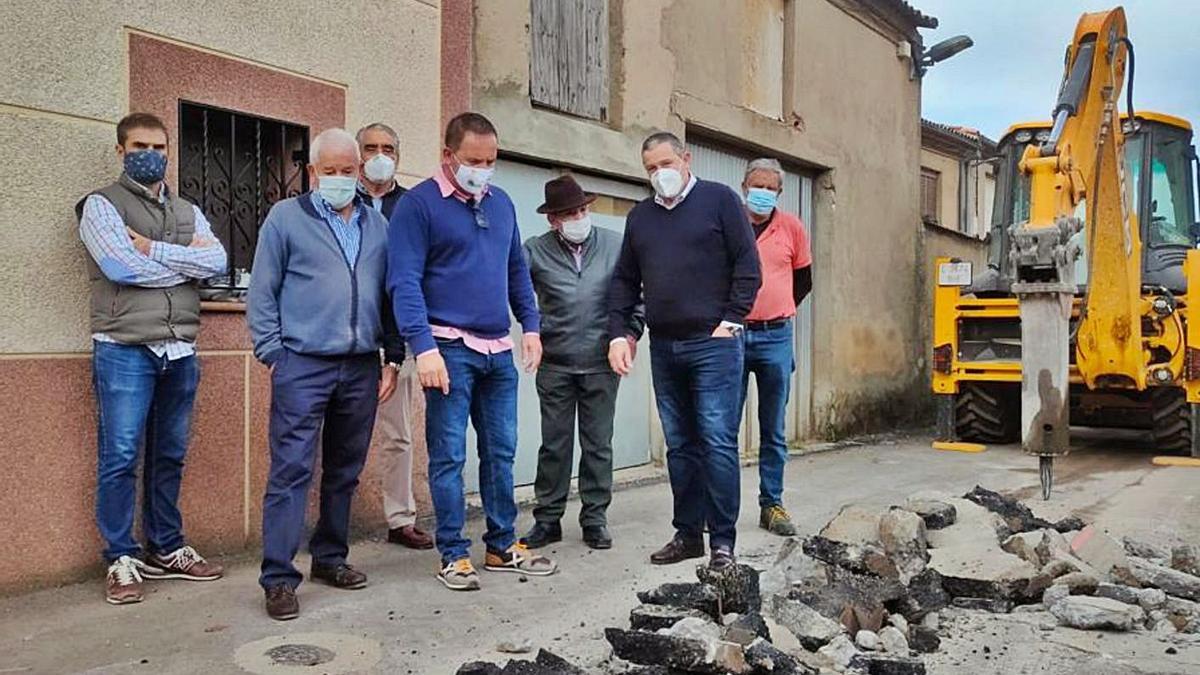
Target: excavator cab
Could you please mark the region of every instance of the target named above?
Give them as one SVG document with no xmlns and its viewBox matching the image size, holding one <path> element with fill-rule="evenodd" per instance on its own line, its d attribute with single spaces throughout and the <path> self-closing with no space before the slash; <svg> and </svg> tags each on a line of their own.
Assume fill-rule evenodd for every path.
<svg viewBox="0 0 1200 675">
<path fill-rule="evenodd" d="M 997 179 L 986 269 L 974 269 L 968 285 L 942 284 L 942 270 L 957 261 L 939 260 L 934 306 L 933 387 L 938 403 L 938 436 L 943 440 L 961 440 L 988 443 L 1020 442 L 1021 327 L 1018 298 L 1013 292 L 1014 275 L 1010 267 L 1010 227 L 1030 219 L 1030 178 L 1018 168 L 1028 146 L 1041 144 L 1050 137 L 1050 122 L 1015 124 L 1000 139 L 997 150 Z M 1196 159 L 1190 123 L 1172 115 L 1139 111 L 1132 122 L 1123 114 L 1127 200 L 1137 214 L 1142 244 L 1143 296 L 1186 298 L 1185 264 L 1189 250 L 1200 244 L 1200 229 L 1196 215 Z M 1070 417 L 1071 425 L 1147 429 L 1160 450 L 1186 451 L 1193 447 L 1191 413 L 1185 394 L 1184 372 L 1167 386 L 1155 386 L 1144 391 L 1087 389 L 1076 372 L 1072 347 Z M 1087 246 L 1075 264 L 1075 280 L 1078 285 L 1071 321 L 1075 327 L 1087 288 Z M 1184 348 L 1182 335 L 1178 349 L 1159 347 L 1147 357 L 1169 365 Z M 1086 242 L 1085 231 L 1075 235 Z"/>
<path fill-rule="evenodd" d="M 1124 115 L 1126 175 L 1131 193 L 1128 200 L 1139 220 L 1143 245 L 1143 285 L 1166 288 L 1179 295 L 1187 290 L 1183 270 L 1187 251 L 1200 243 L 1200 226 L 1196 218 L 1195 148 L 1192 144 L 1192 127 L 1186 120 L 1166 114 L 1139 111 L 1133 123 Z M 1049 137 L 1051 125 L 1047 122 L 1013 125 L 997 145 L 997 182 L 989 242 L 988 268 L 974 280 L 972 289 L 982 294 L 1006 295 L 1010 293 L 1013 276 L 1008 268 L 1009 227 L 1028 220 L 1030 203 L 1030 178 L 1019 171 L 1019 163 L 1028 145 L 1044 143 Z M 1076 280 L 1082 290 L 1087 284 L 1086 246 L 1076 265 Z"/>
</svg>

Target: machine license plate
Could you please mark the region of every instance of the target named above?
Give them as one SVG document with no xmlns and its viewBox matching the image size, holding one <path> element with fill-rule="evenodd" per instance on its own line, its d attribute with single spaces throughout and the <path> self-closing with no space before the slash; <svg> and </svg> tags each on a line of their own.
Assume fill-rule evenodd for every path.
<svg viewBox="0 0 1200 675">
<path fill-rule="evenodd" d="M 948 262 L 939 265 L 938 276 L 938 286 L 953 286 L 962 287 L 969 286 L 972 282 L 973 267 L 971 262 Z"/>
</svg>

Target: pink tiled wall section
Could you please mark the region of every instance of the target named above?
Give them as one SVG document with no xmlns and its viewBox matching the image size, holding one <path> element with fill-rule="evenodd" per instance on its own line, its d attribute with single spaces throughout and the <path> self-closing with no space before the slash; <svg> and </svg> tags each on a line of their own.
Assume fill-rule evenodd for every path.
<svg viewBox="0 0 1200 675">
<path fill-rule="evenodd" d="M 151 112 L 163 119 L 169 129 L 171 157 L 178 157 L 178 102 L 183 100 L 308 126 L 313 135 L 327 128 L 345 126 L 345 92 L 343 88 L 311 79 L 134 33 L 129 36 L 129 103 L 131 111 Z M 170 170 L 174 175 L 176 164 L 172 162 Z"/>
<path fill-rule="evenodd" d="M 95 411 L 89 354 L 0 359 L 0 454 L 0 522 L 5 546 L 0 546 L 0 595 L 82 578 L 99 578 L 101 545 L 94 522 L 95 467 Z M 266 369 L 253 360 L 242 313 L 204 313 L 200 339 L 201 377 L 181 498 L 186 537 L 205 554 L 220 555 L 256 548 L 261 536 L 261 501 L 269 464 L 268 427 L 270 387 Z M 373 446 L 355 504 L 353 525 L 358 533 L 383 533 L 385 523 L 381 505 L 378 448 Z M 414 478 L 420 515 L 429 514 L 422 399 L 418 394 L 414 408 Z M 310 513 L 315 514 L 316 494 L 314 483 Z"/>
<path fill-rule="evenodd" d="M 473 54 L 473 0 L 442 0 L 441 7 L 442 28 L 441 33 L 441 114 L 443 127 L 453 116 L 470 109 Z"/>
</svg>

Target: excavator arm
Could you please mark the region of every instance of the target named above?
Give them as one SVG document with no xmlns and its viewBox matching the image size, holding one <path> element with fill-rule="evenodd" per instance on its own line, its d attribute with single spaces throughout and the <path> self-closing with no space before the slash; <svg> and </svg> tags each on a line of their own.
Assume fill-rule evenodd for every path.
<svg viewBox="0 0 1200 675">
<path fill-rule="evenodd" d="M 1118 107 L 1131 50 L 1123 8 L 1082 15 L 1067 54 L 1064 78 L 1053 114 L 1054 123 L 1048 141 L 1027 147 L 1019 168 L 1031 180 L 1029 221 L 1013 226 L 1009 256 L 1017 279 L 1012 289 L 1019 297 L 1022 332 L 1022 442 L 1025 452 L 1041 457 L 1043 496 L 1049 498 L 1053 458 L 1069 452 L 1068 375 L 1071 343 L 1075 342 L 1076 362 L 1085 384 L 1143 389 L 1146 385 L 1141 329 L 1141 242 L 1124 170 L 1124 140 Z M 1073 263 L 1087 246 L 1088 290 L 1074 340 L 1070 323 L 1072 301 L 1077 290 Z"/>
</svg>

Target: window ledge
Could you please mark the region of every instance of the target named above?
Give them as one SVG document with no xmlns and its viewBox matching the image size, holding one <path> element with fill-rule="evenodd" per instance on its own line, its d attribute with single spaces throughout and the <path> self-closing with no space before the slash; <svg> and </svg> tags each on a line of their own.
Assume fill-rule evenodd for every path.
<svg viewBox="0 0 1200 675">
<path fill-rule="evenodd" d="M 987 241 L 986 237 L 980 237 L 972 235 L 934 223 L 927 222 L 923 222 L 924 227 L 931 230 L 960 238 L 971 242 L 983 244 Z"/>
</svg>

